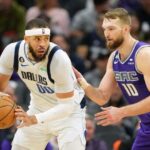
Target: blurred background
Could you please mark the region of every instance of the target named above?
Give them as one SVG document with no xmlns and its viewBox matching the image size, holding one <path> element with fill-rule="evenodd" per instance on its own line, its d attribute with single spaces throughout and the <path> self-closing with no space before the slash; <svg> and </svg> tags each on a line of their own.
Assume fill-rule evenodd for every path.
<svg viewBox="0 0 150 150">
<path fill-rule="evenodd" d="M 132 23 L 131 34 L 137 39 L 150 43 L 150 0 L 79 0 L 0 0 L 0 55 L 6 46 L 6 45 L 12 42 L 22 39 L 24 35 L 25 24 L 32 19 L 37 18 L 43 18 L 48 22 L 52 32 L 51 35 L 51 41 L 59 45 L 63 50 L 67 52 L 72 62 L 73 66 L 77 68 L 82 73 L 89 83 L 97 87 L 105 72 L 108 58 L 110 54 L 109 50 L 106 47 L 102 29 L 101 26 L 103 14 L 108 10 L 112 8 L 121 7 L 126 8 L 132 16 Z M 87 108 L 86 125 L 87 129 L 86 140 L 87 138 L 86 150 L 130 150 L 138 127 L 139 121 L 137 117 L 133 117 L 124 119 L 120 122 L 118 124 L 105 127 L 97 126 L 94 119 L 94 113 L 101 111 L 100 107 L 86 98 L 87 104 Z M 14 73 L 8 86 L 5 92 L 11 95 L 18 105 L 21 105 L 27 111 L 30 98 L 29 91 L 15 73 Z M 16 130 L 15 124 L 12 128 L 5 130 L 0 130 L 0 150 L 11 150 L 11 142 Z M 119 106 L 127 105 L 126 101 L 123 97 L 120 89 L 116 89 L 108 104 L 106 106 Z M 56 137 L 49 142 L 45 150 L 58 150 Z"/>
</svg>

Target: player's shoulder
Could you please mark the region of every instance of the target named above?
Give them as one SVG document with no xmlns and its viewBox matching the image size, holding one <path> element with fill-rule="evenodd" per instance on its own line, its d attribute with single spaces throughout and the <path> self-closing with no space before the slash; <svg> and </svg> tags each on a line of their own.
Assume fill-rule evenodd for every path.
<svg viewBox="0 0 150 150">
<path fill-rule="evenodd" d="M 146 46 L 144 43 L 144 46 L 143 44 L 137 52 L 136 57 L 136 65 L 139 71 L 143 73 L 147 71 L 149 68 L 150 62 L 150 58 L 149 60 L 150 56 L 150 45 L 147 44 Z"/>
<path fill-rule="evenodd" d="M 57 60 L 62 61 L 60 60 L 64 60 L 64 61 L 68 59 L 69 57 L 67 53 L 60 47 L 56 44 L 51 42 L 50 43 L 50 50 L 51 50 L 55 47 L 57 46 L 59 49 L 59 51 L 58 49 L 55 55 L 54 54 L 54 59 Z"/>
<path fill-rule="evenodd" d="M 7 55 L 11 56 L 12 55 L 13 57 L 15 50 L 15 46 L 17 42 L 15 42 L 8 44 L 4 49 L 2 55 Z"/>
<path fill-rule="evenodd" d="M 148 44 L 143 44 L 145 45 L 141 46 L 137 52 L 136 57 L 136 62 L 138 63 L 142 63 L 140 62 L 145 63 L 146 63 L 150 62 L 150 58 L 149 60 L 150 56 L 150 45 Z"/>
<path fill-rule="evenodd" d="M 14 49 L 17 42 L 13 42 L 13 43 L 8 44 L 5 48 L 4 50 L 9 50 Z"/>
<path fill-rule="evenodd" d="M 145 57 L 150 56 L 150 44 L 144 44 L 144 45 L 140 47 L 137 53 L 137 57 L 143 57 L 141 58 Z"/>
<path fill-rule="evenodd" d="M 18 42 L 13 42 L 9 44 L 4 48 L 4 52 L 7 52 L 14 53 L 16 45 L 19 41 L 17 41 Z M 21 42 L 23 43 L 25 41 L 20 41 Z"/>
<path fill-rule="evenodd" d="M 111 52 L 111 53 L 108 60 L 109 62 L 113 62 L 114 58 L 116 57 L 117 51 L 116 49 L 115 51 Z"/>
</svg>

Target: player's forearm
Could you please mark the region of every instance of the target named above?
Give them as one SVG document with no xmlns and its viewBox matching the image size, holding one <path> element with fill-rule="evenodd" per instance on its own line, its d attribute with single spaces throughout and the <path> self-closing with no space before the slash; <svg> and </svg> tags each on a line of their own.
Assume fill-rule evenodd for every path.
<svg viewBox="0 0 150 150">
<path fill-rule="evenodd" d="M 106 99 L 102 91 L 101 91 L 97 88 L 92 87 L 94 86 L 89 85 L 88 87 L 84 89 L 86 96 L 88 97 L 94 102 L 101 106 L 107 103 L 108 100 Z"/>
<path fill-rule="evenodd" d="M 107 97 L 103 95 L 105 94 L 101 91 L 99 90 L 101 89 L 96 88 L 91 85 L 83 78 L 80 78 L 78 79 L 79 83 L 84 90 L 87 97 L 88 97 L 94 102 L 101 106 L 105 104 L 109 99 L 110 98 L 105 98 Z"/>
<path fill-rule="evenodd" d="M 149 108 L 150 104 L 150 96 L 137 103 L 126 106 L 120 108 L 122 113 L 123 118 L 124 117 L 127 117 L 139 115 L 144 114 L 150 112 L 150 106 Z"/>
</svg>

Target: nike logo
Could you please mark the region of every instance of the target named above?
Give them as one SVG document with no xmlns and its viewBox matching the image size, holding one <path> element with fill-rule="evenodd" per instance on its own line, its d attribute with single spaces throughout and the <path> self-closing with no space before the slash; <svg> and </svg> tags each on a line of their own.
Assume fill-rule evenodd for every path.
<svg viewBox="0 0 150 150">
<path fill-rule="evenodd" d="M 21 64 L 22 67 L 29 66 L 26 64 Z"/>
<path fill-rule="evenodd" d="M 119 61 L 115 61 L 114 64 L 117 64 L 118 62 Z"/>
<path fill-rule="evenodd" d="M 133 61 L 132 57 L 129 61 Z"/>
</svg>

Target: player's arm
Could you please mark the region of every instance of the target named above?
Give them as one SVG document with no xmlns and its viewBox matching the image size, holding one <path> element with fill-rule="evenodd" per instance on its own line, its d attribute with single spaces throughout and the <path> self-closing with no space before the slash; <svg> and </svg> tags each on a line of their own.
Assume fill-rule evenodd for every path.
<svg viewBox="0 0 150 150">
<path fill-rule="evenodd" d="M 114 53 L 112 53 L 108 61 L 106 72 L 98 88 L 94 87 L 88 83 L 87 82 L 80 73 L 75 70 L 76 75 L 81 86 L 84 90 L 87 97 L 88 97 L 94 102 L 100 105 L 101 106 L 105 104 L 109 100 L 111 95 L 113 91 L 117 86 L 117 84 L 115 80 L 115 77 L 112 66 L 112 61 L 114 60 L 112 60 L 114 56 Z"/>
<path fill-rule="evenodd" d="M 145 47 L 141 49 L 138 53 L 136 59 L 136 65 L 138 70 L 143 74 L 146 85 L 149 91 L 150 91 L 150 47 Z M 125 107 L 123 107 L 121 111 L 122 111 L 124 117 L 129 116 L 133 116 L 142 114 L 150 112 L 150 96 L 147 97 L 139 102 Z"/>
<path fill-rule="evenodd" d="M 3 95 L 8 96 L 9 96 L 9 95 L 3 92 L 7 86 L 10 78 L 10 75 L 5 75 L 0 73 L 0 96 L 5 96 Z"/>
<path fill-rule="evenodd" d="M 5 75 L 0 73 L 0 91 L 3 92 L 7 86 L 11 76 L 9 75 Z"/>
<path fill-rule="evenodd" d="M 14 48 L 15 44 L 14 43 L 9 45 L 3 50 L 3 52 L 0 58 L 0 91 L 4 91 L 4 90 L 8 84 L 8 82 L 12 74 L 13 70 L 13 64 L 14 60 L 13 62 L 14 54 Z"/>
</svg>

